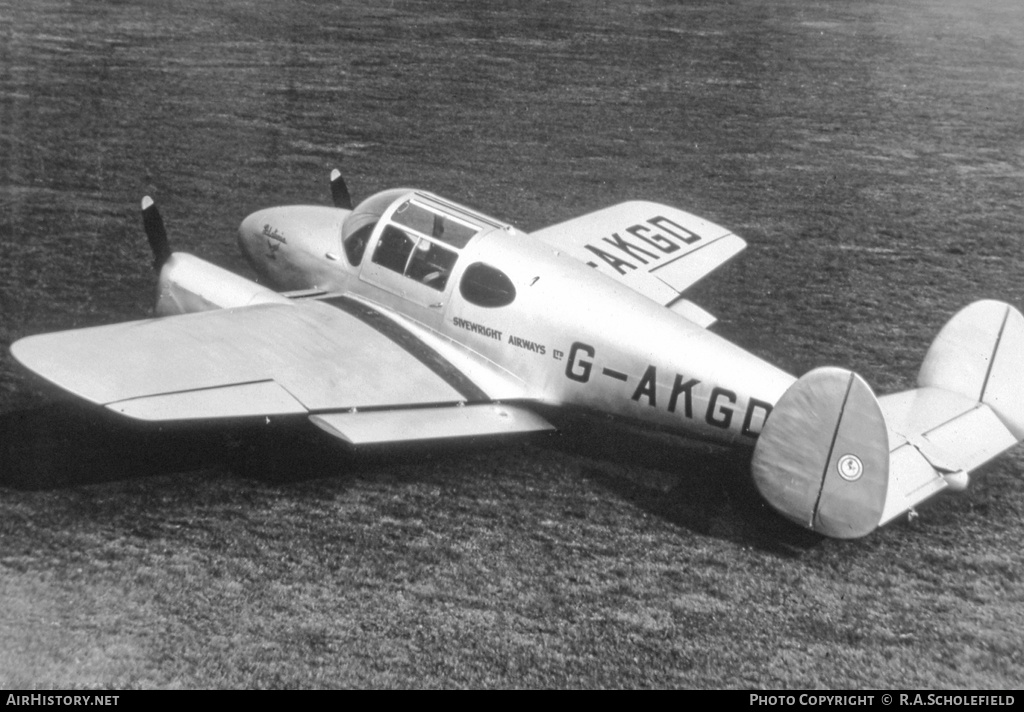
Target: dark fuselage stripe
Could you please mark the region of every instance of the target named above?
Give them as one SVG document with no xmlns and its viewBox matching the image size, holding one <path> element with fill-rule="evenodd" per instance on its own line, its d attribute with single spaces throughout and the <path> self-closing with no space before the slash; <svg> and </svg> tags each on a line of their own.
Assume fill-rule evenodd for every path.
<svg viewBox="0 0 1024 712">
<path fill-rule="evenodd" d="M 370 306 L 349 297 L 340 296 L 322 300 L 327 304 L 335 307 L 357 318 L 389 339 L 418 360 L 470 402 L 481 402 L 490 400 L 487 394 L 440 354 L 391 319 Z"/>
</svg>

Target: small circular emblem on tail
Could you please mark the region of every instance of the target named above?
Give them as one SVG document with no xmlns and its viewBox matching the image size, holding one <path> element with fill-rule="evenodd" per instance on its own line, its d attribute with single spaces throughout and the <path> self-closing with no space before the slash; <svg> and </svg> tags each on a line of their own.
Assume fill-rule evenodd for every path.
<svg viewBox="0 0 1024 712">
<path fill-rule="evenodd" d="M 863 463 L 858 457 L 852 454 L 847 454 L 840 458 L 837 463 L 837 468 L 840 475 L 844 480 L 851 482 L 858 480 L 863 475 Z"/>
</svg>

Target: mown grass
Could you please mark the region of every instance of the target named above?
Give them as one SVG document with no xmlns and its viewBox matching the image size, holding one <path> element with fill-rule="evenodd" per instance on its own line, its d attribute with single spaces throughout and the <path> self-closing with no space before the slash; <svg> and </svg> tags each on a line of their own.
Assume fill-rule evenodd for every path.
<svg viewBox="0 0 1024 712">
<path fill-rule="evenodd" d="M 830 362 L 856 369 L 881 392 L 909 386 L 932 335 L 957 308 L 978 297 L 998 297 L 1021 305 L 1019 221 L 1024 209 L 1024 158 L 1018 145 L 1024 105 L 1022 11 L 1016 2 L 805 2 L 525 4 L 502 7 L 456 2 L 377 5 L 261 2 L 16 3 L 0 1 L 0 327 L 2 344 L 29 333 L 142 317 L 153 298 L 147 248 L 138 233 L 137 201 L 145 191 L 159 199 L 175 245 L 244 272 L 232 238 L 239 219 L 255 208 L 283 202 L 327 202 L 326 172 L 340 161 L 357 196 L 401 184 L 419 184 L 532 229 L 622 200 L 639 197 L 674 204 L 731 227 L 751 242 L 746 254 L 693 292 L 694 299 L 720 317 L 719 331 L 795 373 Z M 353 456 L 298 429 L 152 433 L 94 418 L 44 390 L 4 353 L 0 361 L 0 684 L 93 687 L 573 686 L 1015 688 L 1024 680 L 1021 453 L 1006 455 L 964 496 L 931 502 L 918 517 L 856 542 L 821 541 L 782 524 L 756 499 L 738 459 L 719 451 L 584 420 L 564 422 L 563 434 L 529 443 Z M 271 452 L 274 468 L 250 467 Z"/>
<path fill-rule="evenodd" d="M 939 501 L 912 526 L 900 526 L 858 543 L 819 541 L 786 528 L 735 485 L 673 481 L 670 472 L 596 459 L 543 443 L 410 457 L 346 458 L 347 473 L 307 480 L 251 479 L 215 467 L 189 474 L 154 475 L 89 486 L 13 493 L 4 504 L 5 579 L 19 615 L 5 619 L 9 683 L 107 684 L 117 686 L 535 686 L 1010 687 L 1019 671 L 1020 555 L 1001 540 L 1014 512 L 989 500 L 1014 491 L 1011 476 L 997 473 L 969 503 Z M 706 505 L 698 517 L 692 499 Z"/>
</svg>

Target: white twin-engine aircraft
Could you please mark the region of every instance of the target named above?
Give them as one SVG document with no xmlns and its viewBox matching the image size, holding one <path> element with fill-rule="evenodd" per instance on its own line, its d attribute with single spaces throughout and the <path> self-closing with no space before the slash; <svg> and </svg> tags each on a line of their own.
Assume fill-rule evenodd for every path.
<svg viewBox="0 0 1024 712">
<path fill-rule="evenodd" d="M 143 217 L 159 276 L 155 319 L 27 337 L 11 346 L 16 359 L 39 375 L 81 398 L 133 418 L 156 422 L 299 416 L 352 445 L 534 432 L 553 429 L 536 406 L 564 406 L 602 413 L 690 436 L 752 448 L 752 475 L 762 497 L 787 518 L 824 536 L 860 538 L 943 489 L 963 490 L 971 472 L 1024 438 L 1024 317 L 1013 307 L 993 300 L 974 303 L 954 316 L 931 344 L 914 389 L 877 398 L 858 374 L 826 367 L 795 378 L 707 330 L 715 318 L 682 296 L 689 287 L 746 247 L 742 239 L 723 228 L 677 209 L 647 202 L 626 202 L 531 234 L 428 192 L 404 188 L 380 192 L 354 207 L 338 171 L 331 175 L 335 207 L 295 206 L 264 209 L 244 219 L 238 240 L 261 282 L 250 281 L 188 254 L 170 252 L 160 215 L 148 197 L 143 202 Z"/>
</svg>

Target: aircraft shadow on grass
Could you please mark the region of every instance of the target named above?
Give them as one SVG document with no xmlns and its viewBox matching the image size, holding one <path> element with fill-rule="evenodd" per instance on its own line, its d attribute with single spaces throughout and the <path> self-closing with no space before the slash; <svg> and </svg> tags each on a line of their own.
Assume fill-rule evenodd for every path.
<svg viewBox="0 0 1024 712">
<path fill-rule="evenodd" d="M 24 490 L 42 490 L 215 468 L 227 469 L 237 474 L 266 480 L 305 479 L 339 471 L 338 456 L 345 458 L 345 452 L 329 444 L 310 443 L 311 438 L 298 438 L 294 428 L 285 423 L 270 428 L 244 424 L 231 424 L 214 427 L 174 426 L 143 424 L 116 416 L 101 409 L 75 403 L 59 403 L 0 414 L 0 486 Z"/>
<path fill-rule="evenodd" d="M 282 484 L 356 472 L 365 477 L 388 477 L 391 470 L 407 471 L 424 457 L 424 448 L 417 446 L 378 448 L 353 452 L 295 422 L 226 425 L 218 428 L 140 424 L 76 402 L 63 402 L 0 414 L 0 487 L 29 491 L 47 490 L 210 469 L 223 469 L 241 477 Z M 696 533 L 744 542 L 783 553 L 817 544 L 821 537 L 792 525 L 764 504 L 749 478 L 749 456 L 722 448 L 604 422 L 592 417 L 570 416 L 560 418 L 558 435 L 537 435 L 532 441 L 541 446 L 535 453 L 560 452 L 581 460 L 580 473 L 615 495 L 676 526 Z M 466 443 L 453 441 L 447 445 L 433 445 L 428 452 L 455 467 L 465 453 Z M 499 439 L 477 439 L 474 448 L 495 447 Z"/>
<path fill-rule="evenodd" d="M 23 490 L 43 490 L 113 481 L 139 476 L 166 474 L 204 467 L 216 461 L 218 455 L 216 438 L 204 433 L 143 428 L 123 419 L 116 420 L 98 409 L 74 404 L 59 403 L 0 414 L 0 486 Z"/>
<path fill-rule="evenodd" d="M 770 508 L 756 490 L 750 474 L 750 452 L 677 437 L 590 417 L 559 419 L 560 438 L 556 447 L 574 456 L 586 456 L 581 471 L 582 475 L 619 497 L 675 526 L 703 535 L 731 540 L 783 555 L 793 555 L 822 541 L 822 536 L 793 524 Z"/>
</svg>

